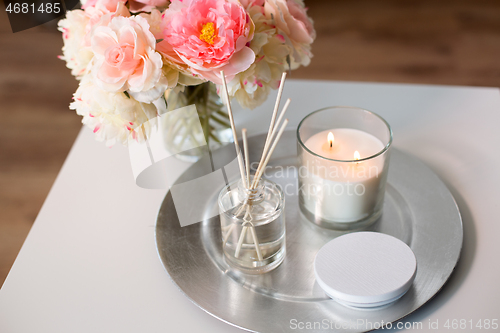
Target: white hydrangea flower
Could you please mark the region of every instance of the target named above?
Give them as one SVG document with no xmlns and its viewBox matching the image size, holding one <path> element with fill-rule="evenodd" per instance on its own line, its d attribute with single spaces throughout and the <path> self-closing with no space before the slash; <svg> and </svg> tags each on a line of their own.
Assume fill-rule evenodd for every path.
<svg viewBox="0 0 500 333">
<path fill-rule="evenodd" d="M 256 55 L 256 61 L 245 71 L 236 75 L 236 77 L 228 83 L 228 89 L 230 96 L 235 97 L 241 106 L 245 108 L 252 109 L 263 103 L 267 98 L 271 89 L 278 89 L 282 73 L 286 70 L 287 66 L 286 58 L 290 53 L 290 49 L 285 44 L 282 36 L 278 35 L 276 29 L 273 25 L 271 20 L 264 15 L 261 6 L 255 5 L 247 9 L 249 14 L 255 25 L 255 30 L 254 37 L 250 43 L 249 47 L 253 50 Z"/>
<path fill-rule="evenodd" d="M 71 74 L 79 78 L 87 72 L 87 68 L 90 62 L 93 57 L 93 53 L 89 46 L 85 47 L 83 42 L 87 31 L 87 26 L 89 23 L 89 18 L 83 10 L 75 10 L 66 12 L 66 18 L 59 21 L 58 26 L 58 30 L 62 32 L 64 44 L 63 49 L 62 47 L 63 54 L 60 58 L 66 61 L 66 66 L 71 69 Z"/>
<path fill-rule="evenodd" d="M 309 65 L 312 56 L 311 49 L 311 45 L 316 37 L 316 33 L 313 26 L 313 22 L 311 18 L 307 16 L 307 9 L 302 0 L 265 0 L 264 11 L 267 18 L 273 20 L 273 24 L 277 29 L 279 35 L 290 49 L 290 63 L 291 69 L 296 69 L 301 65 L 305 66 Z"/>
<path fill-rule="evenodd" d="M 140 141 L 144 139 L 140 128 L 143 124 L 146 132 L 143 134 L 147 137 L 151 128 L 157 124 L 157 116 L 158 112 L 156 106 L 152 103 L 142 103 L 129 96 L 123 92 L 109 92 L 101 89 L 94 84 L 90 75 L 86 75 L 82 79 L 78 88 L 74 95 L 74 101 L 70 105 L 70 109 L 76 110 L 77 114 L 83 116 L 82 123 L 91 128 L 95 134 L 98 141 L 105 141 L 107 146 L 111 146 L 118 142 L 127 145 L 130 134 L 133 139 Z"/>
</svg>

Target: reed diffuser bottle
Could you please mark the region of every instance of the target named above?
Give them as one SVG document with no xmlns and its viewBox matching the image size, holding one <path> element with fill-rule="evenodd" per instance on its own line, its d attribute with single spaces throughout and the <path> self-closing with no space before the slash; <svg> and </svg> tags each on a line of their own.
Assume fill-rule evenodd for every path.
<svg viewBox="0 0 500 333">
<path fill-rule="evenodd" d="M 240 179 L 223 188 L 218 199 L 222 233 L 223 251 L 226 261 L 229 265 L 246 273 L 254 274 L 265 273 L 277 267 L 284 260 L 286 251 L 285 242 L 285 199 L 281 188 L 271 181 L 261 178 L 254 190 L 250 190 Z"/>
<path fill-rule="evenodd" d="M 227 262 L 231 266 L 245 273 L 258 274 L 267 272 L 277 267 L 284 259 L 286 251 L 285 244 L 285 223 L 284 212 L 285 200 L 282 190 L 274 183 L 261 177 L 288 123 L 288 119 L 283 119 L 291 100 L 287 100 L 279 116 L 277 114 L 286 74 L 283 74 L 264 147 L 255 175 L 251 177 L 249 166 L 249 152 L 246 128 L 242 130 L 242 135 L 244 150 L 244 158 L 240 150 L 224 73 L 222 70 L 221 75 L 235 147 L 241 179 L 228 185 L 221 190 L 218 200 L 222 232 L 223 252 Z"/>
</svg>

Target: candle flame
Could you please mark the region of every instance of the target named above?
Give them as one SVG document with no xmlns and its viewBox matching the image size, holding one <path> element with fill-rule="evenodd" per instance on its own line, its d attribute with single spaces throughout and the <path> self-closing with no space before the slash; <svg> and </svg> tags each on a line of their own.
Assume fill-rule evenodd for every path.
<svg viewBox="0 0 500 333">
<path fill-rule="evenodd" d="M 355 151 L 354 154 L 354 158 L 355 160 L 359 160 L 360 158 L 360 153 L 357 151 Z"/>
<path fill-rule="evenodd" d="M 334 137 L 334 136 L 332 132 L 329 132 L 328 137 L 328 142 L 331 149 L 333 147 Z"/>
</svg>

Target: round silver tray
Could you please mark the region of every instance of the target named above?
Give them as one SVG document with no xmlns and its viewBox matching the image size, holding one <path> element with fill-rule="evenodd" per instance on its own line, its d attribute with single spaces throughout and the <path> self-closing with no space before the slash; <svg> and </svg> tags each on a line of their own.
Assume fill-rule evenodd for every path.
<svg viewBox="0 0 500 333">
<path fill-rule="evenodd" d="M 367 229 L 395 236 L 410 246 L 416 255 L 418 266 L 416 278 L 407 294 L 390 306 L 375 310 L 357 310 L 345 307 L 328 298 L 315 281 L 313 262 L 316 254 L 323 245 L 333 238 L 345 233 L 320 228 L 300 217 L 297 193 L 286 193 L 286 241 L 287 253 L 284 262 L 275 270 L 263 275 L 247 275 L 231 269 L 225 262 L 222 255 L 219 216 L 185 227 L 180 226 L 170 191 L 166 196 L 158 214 L 156 229 L 156 239 L 159 256 L 172 280 L 187 297 L 203 310 L 221 320 L 237 327 L 254 332 L 279 332 L 294 331 L 302 325 L 312 327 L 308 332 L 336 331 L 341 332 L 363 332 L 397 320 L 413 312 L 433 297 L 443 286 L 452 272 L 459 258 L 463 237 L 462 221 L 456 204 L 450 192 L 442 182 L 431 170 L 418 160 L 393 148 L 382 218 Z M 297 188 L 296 169 L 296 145 L 295 132 L 289 131 L 284 133 L 270 163 L 273 167 L 265 174 L 268 178 L 284 186 Z M 234 146 L 226 146 L 212 153 L 212 162 L 221 166 L 235 158 Z M 191 166 L 179 179 L 178 184 L 205 173 L 208 156 Z M 250 161 L 259 161 L 265 137 L 261 135 L 249 139 Z M 220 188 L 214 188 L 213 195 L 195 205 L 204 205 L 208 211 L 213 210 Z"/>
</svg>

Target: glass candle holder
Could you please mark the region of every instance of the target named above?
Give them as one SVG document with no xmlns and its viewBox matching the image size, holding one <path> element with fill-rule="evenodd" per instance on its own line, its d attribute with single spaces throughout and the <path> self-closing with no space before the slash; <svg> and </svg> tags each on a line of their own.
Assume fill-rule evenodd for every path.
<svg viewBox="0 0 500 333">
<path fill-rule="evenodd" d="M 227 264 L 245 273 L 258 274 L 267 272 L 277 267 L 284 259 L 286 251 L 285 242 L 285 197 L 280 187 L 272 181 L 261 179 L 255 190 L 247 190 L 241 180 L 232 183 L 222 189 L 218 198 L 222 235 L 223 251 Z"/>
<path fill-rule="evenodd" d="M 351 230 L 364 228 L 377 220 L 381 215 L 388 171 L 392 133 L 390 126 L 383 118 L 373 112 L 353 107 L 329 107 L 311 113 L 302 120 L 297 129 L 299 166 L 298 178 L 299 184 L 299 205 L 302 215 L 310 221 L 322 227 L 340 230 Z"/>
</svg>

